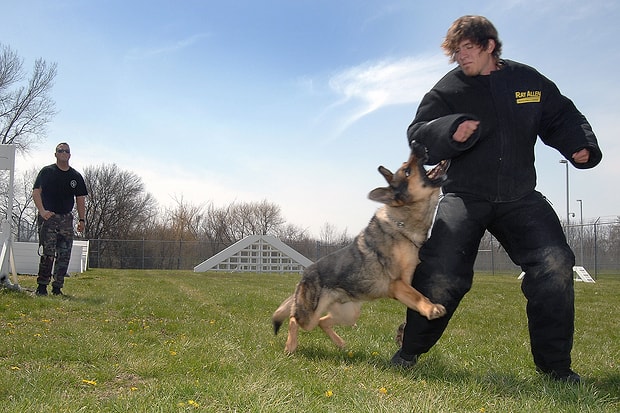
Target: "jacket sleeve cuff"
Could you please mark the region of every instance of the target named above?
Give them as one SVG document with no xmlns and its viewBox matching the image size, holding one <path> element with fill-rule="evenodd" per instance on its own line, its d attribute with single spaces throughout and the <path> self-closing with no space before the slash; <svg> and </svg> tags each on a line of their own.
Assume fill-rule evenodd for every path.
<svg viewBox="0 0 620 413">
<path fill-rule="evenodd" d="M 445 159 L 451 159 L 456 157 L 476 144 L 480 136 L 478 128 L 466 142 L 458 142 L 453 139 L 454 134 L 461 123 L 467 120 L 479 120 L 475 117 L 467 114 L 455 114 L 445 116 L 431 121 L 416 129 L 414 133 L 409 136 L 409 143 L 415 140 L 424 144 L 427 148 L 429 156 L 429 164 L 437 163 Z"/>
</svg>

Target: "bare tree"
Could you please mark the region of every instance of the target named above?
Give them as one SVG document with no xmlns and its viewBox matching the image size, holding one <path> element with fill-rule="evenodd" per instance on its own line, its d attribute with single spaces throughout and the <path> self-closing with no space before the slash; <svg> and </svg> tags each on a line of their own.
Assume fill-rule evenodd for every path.
<svg viewBox="0 0 620 413">
<path fill-rule="evenodd" d="M 265 200 L 253 204 L 253 216 L 255 223 L 255 234 L 264 235 L 274 235 L 285 222 L 285 221 L 281 214 L 281 207 Z"/>
<path fill-rule="evenodd" d="M 165 226 L 168 233 L 173 237 L 168 239 L 190 241 L 198 240 L 201 236 L 202 232 L 202 222 L 205 216 L 205 205 L 193 205 L 185 201 L 181 198 L 175 199 L 176 205 L 174 209 L 171 209 L 166 212 L 166 221 Z"/>
<path fill-rule="evenodd" d="M 309 240 L 307 230 L 294 224 L 285 224 L 279 227 L 275 236 L 286 242 L 296 243 L 300 242 L 304 242 Z"/>
<path fill-rule="evenodd" d="M 13 220 L 16 229 L 15 236 L 17 241 L 35 241 L 37 238 L 37 221 L 38 212 L 32 197 L 32 190 L 35 179 L 38 173 L 37 168 L 32 168 L 24 172 L 16 179 L 14 195 Z"/>
<path fill-rule="evenodd" d="M 233 203 L 227 208 L 227 212 L 230 230 L 235 241 L 245 238 L 246 236 L 256 234 L 257 229 L 255 220 L 253 218 L 254 213 L 252 205 L 249 203 Z"/>
<path fill-rule="evenodd" d="M 205 240 L 215 244 L 229 245 L 237 241 L 232 230 L 232 222 L 230 210 L 232 208 L 217 208 L 211 204 L 207 206 L 204 218 L 202 221 L 202 227 Z"/>
<path fill-rule="evenodd" d="M 258 202 L 252 202 L 233 204 L 228 208 L 228 214 L 233 237 L 237 240 L 241 239 L 249 235 L 271 235 L 277 233 L 278 230 L 285 222 L 281 215 L 281 209 L 278 205 L 271 203 L 266 200 Z"/>
<path fill-rule="evenodd" d="M 346 229 L 342 232 L 338 234 L 336 227 L 332 224 L 327 222 L 320 228 L 320 242 L 325 245 L 343 246 L 351 242 L 352 238 L 348 235 Z"/>
<path fill-rule="evenodd" d="M 89 193 L 86 199 L 86 219 L 87 223 L 85 237 L 91 239 L 103 239 L 108 238 L 123 239 L 143 233 L 146 229 L 151 227 L 157 213 L 157 202 L 151 194 L 146 192 L 141 178 L 132 172 L 120 170 L 116 164 L 86 167 L 84 171 L 84 177 Z"/>
<path fill-rule="evenodd" d="M 0 202 L 0 216 L 5 216 L 11 219 L 12 224 L 11 227 L 14 239 L 17 241 L 36 241 L 36 220 L 38 212 L 34 204 L 32 197 L 32 186 L 38 172 L 35 167 L 15 177 L 13 188 L 13 192 L 14 198 L 12 207 L 10 211 L 8 209 L 8 203 Z M 8 200 L 9 188 L 8 189 L 9 182 L 8 171 L 0 171 L 0 198 Z"/>
<path fill-rule="evenodd" d="M 35 61 L 32 75 L 27 85 L 18 85 L 25 77 L 23 66 L 23 60 L 10 47 L 0 44 L 0 144 L 15 144 L 18 151 L 27 152 L 33 142 L 42 138 L 46 135 L 46 127 L 56 113 L 54 102 L 51 98 L 50 93 L 57 71 L 57 63 L 49 64 L 40 58 Z"/>
</svg>

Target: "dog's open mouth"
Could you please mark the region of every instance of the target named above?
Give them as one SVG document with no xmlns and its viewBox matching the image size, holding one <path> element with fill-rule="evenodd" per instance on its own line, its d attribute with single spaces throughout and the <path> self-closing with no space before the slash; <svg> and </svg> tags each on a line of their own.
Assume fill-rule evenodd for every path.
<svg viewBox="0 0 620 413">
<path fill-rule="evenodd" d="M 423 165 L 422 168 L 425 173 L 425 179 L 430 185 L 435 186 L 440 186 L 444 183 L 447 178 L 447 171 L 450 165 L 450 160 L 443 160 L 435 165 Z"/>
</svg>

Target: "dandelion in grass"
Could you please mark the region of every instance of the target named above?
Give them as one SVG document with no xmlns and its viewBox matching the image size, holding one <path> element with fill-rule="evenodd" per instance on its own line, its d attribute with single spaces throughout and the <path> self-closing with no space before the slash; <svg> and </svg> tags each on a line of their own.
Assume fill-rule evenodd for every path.
<svg viewBox="0 0 620 413">
<path fill-rule="evenodd" d="M 176 356 L 177 354 L 177 352 L 173 350 L 170 350 L 169 353 L 171 356 Z"/>
<path fill-rule="evenodd" d="M 332 397 L 333 396 L 333 392 L 332 390 L 328 390 L 325 392 L 325 396 L 328 398 Z"/>
<path fill-rule="evenodd" d="M 32 336 L 39 338 L 42 336 L 40 333 L 39 333 L 37 333 Z"/>
<path fill-rule="evenodd" d="M 213 319 L 209 321 L 209 324 L 213 325 L 217 322 Z"/>
<path fill-rule="evenodd" d="M 97 385 L 96 381 L 92 380 L 83 379 L 82 382 L 84 384 L 90 385 L 91 386 L 95 386 Z"/>
<path fill-rule="evenodd" d="M 193 407 L 199 407 L 199 404 L 193 400 L 188 400 L 187 404 Z"/>
<path fill-rule="evenodd" d="M 131 387 L 130 390 L 132 392 L 134 392 L 138 390 L 138 388 L 136 387 Z"/>
<path fill-rule="evenodd" d="M 11 370 L 15 371 L 19 371 L 21 369 L 17 366 L 11 366 Z"/>
<path fill-rule="evenodd" d="M 379 393 L 382 395 L 387 395 L 388 391 L 385 387 L 381 387 L 379 390 Z"/>
</svg>

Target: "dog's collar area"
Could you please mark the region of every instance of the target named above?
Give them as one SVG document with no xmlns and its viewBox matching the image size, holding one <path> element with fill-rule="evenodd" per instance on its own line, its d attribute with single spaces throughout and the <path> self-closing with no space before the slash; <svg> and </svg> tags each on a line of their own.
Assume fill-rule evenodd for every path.
<svg viewBox="0 0 620 413">
<path fill-rule="evenodd" d="M 392 218 L 388 216 L 388 217 L 392 223 L 396 225 L 396 227 L 403 231 L 400 232 L 413 243 L 415 247 L 420 248 L 424 242 L 421 243 L 417 242 L 411 237 L 408 234 L 409 231 L 406 230 L 404 221 L 398 221 Z"/>
</svg>

